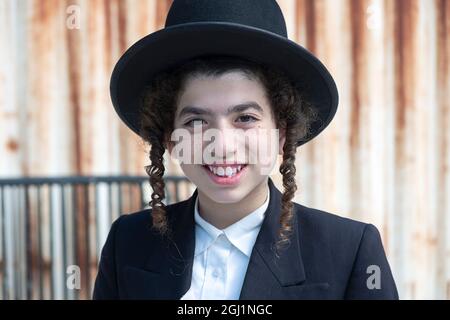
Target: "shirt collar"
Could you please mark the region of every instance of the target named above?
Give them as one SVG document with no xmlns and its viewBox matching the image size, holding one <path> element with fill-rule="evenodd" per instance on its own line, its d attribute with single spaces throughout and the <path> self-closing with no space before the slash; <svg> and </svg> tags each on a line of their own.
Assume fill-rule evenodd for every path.
<svg viewBox="0 0 450 320">
<path fill-rule="evenodd" d="M 202 218 L 199 213 L 198 208 L 198 195 L 197 195 L 194 208 L 194 216 L 196 224 L 196 242 L 195 255 L 202 253 L 205 250 L 213 243 L 220 234 L 225 234 L 226 238 L 237 248 L 248 257 L 250 257 L 254 244 L 265 216 L 265 213 L 268 207 L 270 196 L 270 189 L 267 187 L 267 196 L 265 202 L 259 207 L 238 221 L 224 229 L 220 230 Z"/>
</svg>

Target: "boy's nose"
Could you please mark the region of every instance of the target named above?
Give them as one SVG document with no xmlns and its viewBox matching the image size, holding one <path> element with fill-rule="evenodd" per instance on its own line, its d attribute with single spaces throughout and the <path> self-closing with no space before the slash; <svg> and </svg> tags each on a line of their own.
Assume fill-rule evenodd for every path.
<svg viewBox="0 0 450 320">
<path fill-rule="evenodd" d="M 221 154 L 225 160 L 229 155 L 235 154 L 236 150 L 236 138 L 234 130 L 229 129 L 225 129 L 223 130 L 219 130 L 217 135 L 214 136 L 214 140 L 211 141 L 214 143 L 215 148 L 214 149 L 221 153 Z"/>
</svg>

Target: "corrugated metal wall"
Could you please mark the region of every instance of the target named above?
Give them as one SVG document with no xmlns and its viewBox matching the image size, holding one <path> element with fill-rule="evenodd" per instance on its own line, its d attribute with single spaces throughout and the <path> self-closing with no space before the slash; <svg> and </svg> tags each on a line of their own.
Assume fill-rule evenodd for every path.
<svg viewBox="0 0 450 320">
<path fill-rule="evenodd" d="M 450 0 L 278 0 L 287 20 L 290 37 L 314 52 L 333 73 L 340 91 L 340 107 L 334 121 L 324 133 L 298 150 L 298 202 L 335 213 L 375 224 L 380 230 L 402 298 L 450 299 L 450 111 Z M 121 123 L 113 110 L 109 97 L 109 77 L 115 62 L 128 47 L 141 37 L 162 27 L 171 0 L 0 0 L 0 177 L 87 174 L 145 174 L 144 166 L 148 164 L 145 147 L 136 136 Z M 176 173 L 180 170 L 170 162 L 169 172 Z M 279 183 L 280 177 L 275 174 L 274 179 Z"/>
</svg>

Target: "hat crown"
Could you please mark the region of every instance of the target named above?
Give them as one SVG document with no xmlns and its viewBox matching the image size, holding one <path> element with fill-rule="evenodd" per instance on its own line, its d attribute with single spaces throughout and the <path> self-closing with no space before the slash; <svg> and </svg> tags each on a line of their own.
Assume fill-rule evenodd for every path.
<svg viewBox="0 0 450 320">
<path fill-rule="evenodd" d="M 274 33 L 287 38 L 287 33 L 286 24 L 282 12 L 280 8 L 275 0 L 178 0 L 174 0 L 170 8 L 166 19 L 165 26 L 166 27 L 196 22 L 221 22 L 236 23 L 261 29 Z"/>
</svg>

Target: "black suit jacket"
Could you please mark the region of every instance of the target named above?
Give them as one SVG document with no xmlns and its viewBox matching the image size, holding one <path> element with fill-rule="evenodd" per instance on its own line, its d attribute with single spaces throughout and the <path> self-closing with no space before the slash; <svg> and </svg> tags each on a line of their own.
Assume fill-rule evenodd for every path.
<svg viewBox="0 0 450 320">
<path fill-rule="evenodd" d="M 294 203 L 294 226 L 290 246 L 277 258 L 270 246 L 277 240 L 281 199 L 281 194 L 269 177 L 270 199 L 267 211 L 252 252 L 239 299 L 398 299 L 397 289 L 387 260 L 379 233 L 375 226 L 352 220 Z M 167 211 L 173 231 L 173 241 L 166 240 L 150 229 L 150 209 L 123 216 L 114 221 L 102 251 L 93 294 L 93 299 L 180 299 L 190 288 L 195 240 L 194 206 L 197 193 L 197 188 L 189 199 L 167 206 Z M 379 282 L 374 280 L 378 276 Z"/>
</svg>

